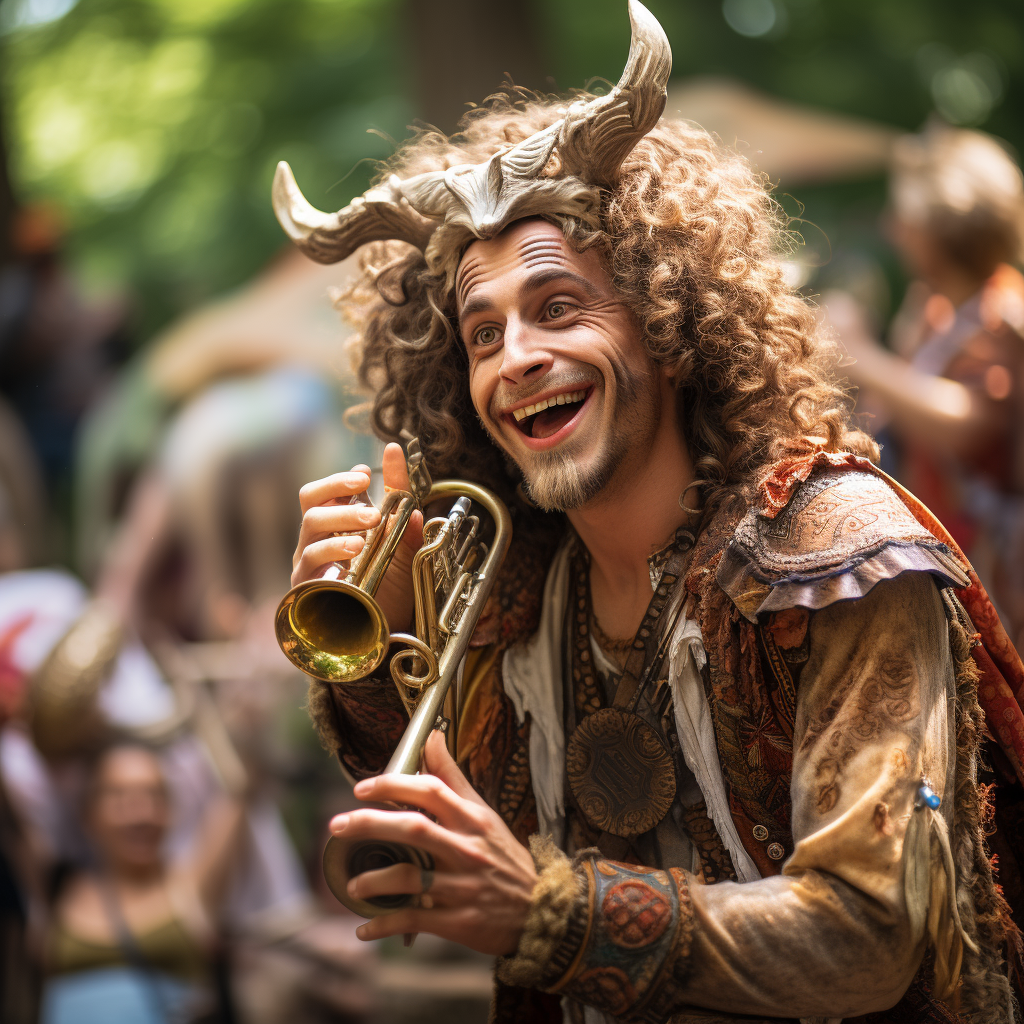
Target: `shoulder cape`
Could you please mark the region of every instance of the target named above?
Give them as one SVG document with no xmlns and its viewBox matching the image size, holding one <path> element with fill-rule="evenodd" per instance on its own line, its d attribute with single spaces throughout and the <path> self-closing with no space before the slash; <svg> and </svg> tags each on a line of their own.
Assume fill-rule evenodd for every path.
<svg viewBox="0 0 1024 1024">
<path fill-rule="evenodd" d="M 716 573 L 717 581 L 744 617 L 753 622 L 760 614 L 795 607 L 818 609 L 835 601 L 863 596 L 877 582 L 909 570 L 930 572 L 942 585 L 954 587 L 973 624 L 973 656 L 980 672 L 978 696 L 989 728 L 1024 784 L 1024 667 L 972 565 L 944 527 L 918 499 L 866 459 L 847 453 L 815 452 L 776 463 L 759 484 L 756 504 L 741 520 L 724 551 Z"/>
</svg>

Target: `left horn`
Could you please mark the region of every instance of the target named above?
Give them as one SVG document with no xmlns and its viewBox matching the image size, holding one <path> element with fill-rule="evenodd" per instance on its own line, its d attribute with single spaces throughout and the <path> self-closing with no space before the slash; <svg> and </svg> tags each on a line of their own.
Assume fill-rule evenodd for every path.
<svg viewBox="0 0 1024 1024">
<path fill-rule="evenodd" d="M 667 99 L 667 84 L 671 73 L 672 59 L 669 42 L 659 22 L 638 0 L 629 0 L 628 6 L 632 35 L 628 60 L 619 82 L 608 95 L 569 109 L 557 145 L 563 169 L 585 180 L 600 184 L 612 184 L 623 161 L 645 135 L 653 129 L 662 115 Z"/>
<path fill-rule="evenodd" d="M 353 253 L 359 246 L 372 241 L 396 239 L 410 243 L 424 250 L 437 224 L 422 217 L 385 186 L 372 189 L 362 197 L 358 197 L 342 210 L 328 214 L 314 208 L 301 193 L 288 163 L 283 161 L 278 164 L 273 184 L 273 207 L 278 220 L 287 235 L 308 257 L 320 263 L 329 264 L 341 261 Z"/>
</svg>

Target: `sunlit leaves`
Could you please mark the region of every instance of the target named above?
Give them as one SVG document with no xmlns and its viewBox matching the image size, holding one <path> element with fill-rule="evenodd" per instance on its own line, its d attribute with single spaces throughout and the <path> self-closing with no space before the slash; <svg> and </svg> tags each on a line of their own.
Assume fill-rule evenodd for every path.
<svg viewBox="0 0 1024 1024">
<path fill-rule="evenodd" d="M 30 0 L 0 0 L 0 11 L 7 11 L 5 101 L 11 126 L 13 175 L 21 197 L 57 204 L 70 228 L 72 249 L 79 267 L 91 276 L 125 282 L 143 291 L 147 324 L 154 325 L 180 307 L 240 282 L 283 244 L 269 207 L 269 185 L 276 160 L 291 157 L 312 201 L 339 206 L 365 187 L 371 170 L 362 160 L 388 155 L 391 146 L 365 130 L 374 128 L 400 139 L 411 116 L 398 42 L 391 36 L 396 0 L 82 0 L 58 19 L 13 17 Z"/>
</svg>

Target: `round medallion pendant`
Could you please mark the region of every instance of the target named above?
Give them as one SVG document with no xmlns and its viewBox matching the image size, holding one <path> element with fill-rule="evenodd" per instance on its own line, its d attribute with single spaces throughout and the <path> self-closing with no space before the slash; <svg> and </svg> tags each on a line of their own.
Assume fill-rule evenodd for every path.
<svg viewBox="0 0 1024 1024">
<path fill-rule="evenodd" d="M 675 796 L 676 782 L 672 756 L 658 733 L 638 715 L 615 708 L 605 708 L 585 717 L 570 737 L 566 751 L 566 766 L 570 787 L 581 810 L 592 826 L 622 838 L 638 836 L 655 827 L 666 815 Z"/>
</svg>

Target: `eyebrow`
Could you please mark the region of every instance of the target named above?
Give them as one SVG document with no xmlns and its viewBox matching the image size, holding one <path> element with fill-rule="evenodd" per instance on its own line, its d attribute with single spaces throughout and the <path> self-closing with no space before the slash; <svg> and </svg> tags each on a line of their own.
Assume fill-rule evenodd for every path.
<svg viewBox="0 0 1024 1024">
<path fill-rule="evenodd" d="M 570 270 L 559 268 L 547 268 L 530 275 L 522 284 L 519 291 L 520 296 L 529 291 L 556 281 L 564 281 L 574 283 L 592 299 L 597 299 L 599 295 L 598 289 L 586 278 Z M 468 301 L 458 315 L 460 326 L 471 316 L 493 309 L 493 301 L 482 297 Z"/>
</svg>

